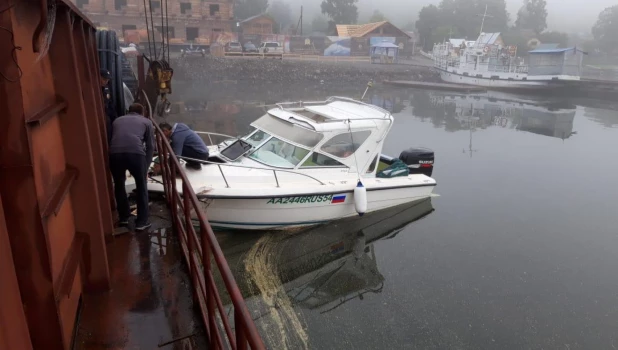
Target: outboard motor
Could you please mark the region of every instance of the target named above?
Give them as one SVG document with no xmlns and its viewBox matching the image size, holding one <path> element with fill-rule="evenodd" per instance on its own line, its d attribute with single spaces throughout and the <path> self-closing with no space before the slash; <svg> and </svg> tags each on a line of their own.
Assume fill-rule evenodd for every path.
<svg viewBox="0 0 618 350">
<path fill-rule="evenodd" d="M 430 149 L 418 147 L 416 148 L 413 147 L 403 151 L 400 155 L 399 159 L 408 165 L 409 170 L 410 174 L 423 174 L 427 176 L 431 176 L 433 171 L 434 157 L 434 152 Z"/>
</svg>

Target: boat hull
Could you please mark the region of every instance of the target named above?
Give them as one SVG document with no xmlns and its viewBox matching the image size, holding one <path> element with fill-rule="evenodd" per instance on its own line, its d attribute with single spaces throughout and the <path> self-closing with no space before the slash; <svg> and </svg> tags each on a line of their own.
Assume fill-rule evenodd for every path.
<svg viewBox="0 0 618 350">
<path fill-rule="evenodd" d="M 226 198 L 202 198 L 203 207 L 212 226 L 217 228 L 251 230 L 274 230 L 289 229 L 317 225 L 344 218 L 356 216 L 354 192 L 351 190 L 346 192 L 305 194 L 301 196 L 280 196 L 253 198 L 248 197 Z M 428 185 L 420 185 L 383 189 L 377 189 L 367 188 L 367 213 L 389 208 L 429 197 L 435 187 L 435 183 Z"/>
<path fill-rule="evenodd" d="M 450 83 L 470 85 L 500 89 L 534 89 L 545 88 L 549 85 L 548 81 L 517 80 L 499 79 L 484 78 L 471 76 L 467 76 L 446 71 L 440 71 L 440 74 L 442 81 Z"/>
</svg>

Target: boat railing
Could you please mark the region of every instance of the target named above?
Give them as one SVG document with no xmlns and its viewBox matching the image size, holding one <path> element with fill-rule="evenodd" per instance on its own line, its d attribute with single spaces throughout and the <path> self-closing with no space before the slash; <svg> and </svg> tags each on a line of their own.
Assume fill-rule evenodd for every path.
<svg viewBox="0 0 618 350">
<path fill-rule="evenodd" d="M 252 349 L 266 349 L 243 299 L 242 295 L 211 227 L 197 197 L 169 143 L 162 131 L 152 118 L 152 108 L 146 94 L 142 89 L 142 94 L 148 107 L 149 115 L 154 125 L 158 150 L 161 162 L 163 185 L 167 202 L 170 208 L 174 230 L 179 238 L 181 249 L 188 267 L 195 304 L 200 309 L 205 328 L 205 334 L 209 342 L 208 349 L 246 349 L 247 345 Z M 223 305 L 219 290 L 215 282 L 214 273 L 218 270 L 225 286 L 220 290 L 229 293 L 233 308 L 233 328 Z M 192 220 L 192 212 L 196 213 L 199 224 L 199 238 Z M 181 178 L 182 196 L 178 190 L 177 176 Z"/>
<path fill-rule="evenodd" d="M 237 137 L 224 134 L 211 132 L 199 131 L 194 131 L 199 135 L 206 135 L 208 138 L 210 142 L 210 145 L 216 145 L 213 141 L 212 136 L 220 137 L 228 139 L 236 139 Z"/>
<path fill-rule="evenodd" d="M 222 176 L 227 188 L 231 188 L 228 179 L 225 174 L 222 167 L 230 167 L 251 169 L 255 170 L 268 171 L 272 172 L 277 188 L 281 187 L 280 181 L 277 175 L 277 172 L 290 173 L 295 175 L 299 175 L 310 179 L 322 185 L 326 185 L 325 183 L 314 177 L 303 173 L 291 170 L 278 169 L 272 168 L 265 168 L 259 167 L 225 163 L 220 163 L 185 157 L 180 156 L 179 158 L 207 165 L 214 165 L 218 166 L 219 171 Z"/>
</svg>

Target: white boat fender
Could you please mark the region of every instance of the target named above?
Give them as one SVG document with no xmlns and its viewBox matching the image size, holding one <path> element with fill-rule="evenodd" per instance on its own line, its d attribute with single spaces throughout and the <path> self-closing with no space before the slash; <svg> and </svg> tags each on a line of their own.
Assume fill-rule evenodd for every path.
<svg viewBox="0 0 618 350">
<path fill-rule="evenodd" d="M 354 196 L 355 208 L 359 216 L 364 216 L 363 215 L 367 210 L 367 196 L 366 189 L 363 185 L 361 181 L 359 180 L 354 190 Z"/>
</svg>

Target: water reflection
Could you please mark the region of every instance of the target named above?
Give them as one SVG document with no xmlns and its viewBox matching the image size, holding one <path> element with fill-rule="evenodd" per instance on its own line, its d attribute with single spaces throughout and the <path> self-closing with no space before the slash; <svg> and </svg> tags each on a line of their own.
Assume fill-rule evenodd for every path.
<svg viewBox="0 0 618 350">
<path fill-rule="evenodd" d="M 442 127 L 447 131 L 451 131 L 485 129 L 492 126 L 530 132 L 541 135 L 559 138 L 564 140 L 574 135 L 573 126 L 576 110 L 575 106 L 567 103 L 548 103 L 540 104 L 533 101 L 519 100 L 513 97 L 507 98 L 494 98 L 482 95 L 453 95 L 434 92 L 419 91 L 413 93 L 410 99 L 413 114 L 423 120 L 429 118 L 436 127 Z"/>
<path fill-rule="evenodd" d="M 525 100 L 512 95 L 495 93 L 464 95 L 424 90 L 375 90 L 368 93 L 367 102 L 385 109 L 394 114 L 405 115 L 406 110 L 421 121 L 430 121 L 434 125 L 450 132 L 465 130 L 475 131 L 493 127 L 524 131 L 565 140 L 577 133 L 573 127 L 576 111 L 576 106 L 565 101 L 546 101 Z M 209 131 L 231 135 L 240 135 L 248 132 L 248 125 L 262 114 L 276 102 L 271 96 L 259 98 L 260 93 L 243 100 L 233 99 L 221 99 L 216 101 L 194 98 L 175 102 L 167 119 L 171 121 L 182 121 L 195 130 Z M 618 118 L 603 109 L 585 108 L 585 115 L 609 127 L 618 126 Z M 299 96 L 296 100 L 314 100 L 325 99 L 329 94 L 314 93 L 308 96 Z M 346 96 L 355 96 L 357 91 L 350 91 Z"/>
<path fill-rule="evenodd" d="M 584 115 L 588 118 L 608 128 L 614 128 L 618 127 L 618 115 L 615 109 L 611 110 L 591 107 L 584 107 Z"/>
<path fill-rule="evenodd" d="M 282 247 L 288 257 L 288 268 L 278 271 L 285 282 L 287 294 L 294 304 L 309 309 L 319 309 L 321 314 L 330 311 L 355 298 L 362 300 L 367 293 L 381 293 L 385 279 L 378 269 L 374 242 L 380 239 L 393 239 L 407 225 L 429 214 L 434 210 L 430 199 L 421 201 L 387 210 L 362 218 L 313 229 L 286 241 Z"/>
<path fill-rule="evenodd" d="M 409 224 L 426 216 L 434 210 L 430 198 L 362 216 L 343 220 L 327 225 L 306 229 L 296 233 L 274 232 L 261 235 L 232 233 L 218 233 L 218 239 L 235 275 L 238 283 L 252 313 L 267 341 L 274 348 L 280 348 L 285 345 L 291 348 L 303 347 L 309 340 L 296 310 L 298 308 L 323 314 L 338 308 L 354 299 L 363 300 L 369 294 L 382 293 L 385 278 L 379 271 L 376 257 L 378 253 L 373 243 L 382 239 L 394 239 Z M 279 328 L 287 331 L 279 333 Z"/>
</svg>

